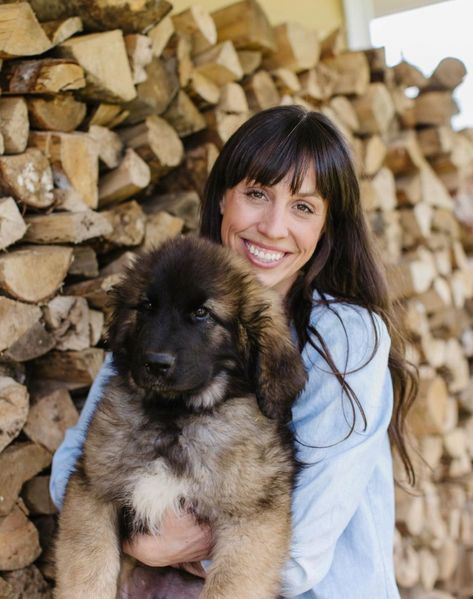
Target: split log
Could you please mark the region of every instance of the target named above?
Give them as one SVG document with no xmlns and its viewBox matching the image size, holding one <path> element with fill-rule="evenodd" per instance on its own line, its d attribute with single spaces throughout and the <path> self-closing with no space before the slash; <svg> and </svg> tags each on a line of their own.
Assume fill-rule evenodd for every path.
<svg viewBox="0 0 473 599">
<path fill-rule="evenodd" d="M 407 129 L 411 129 L 415 128 L 416 124 L 415 104 L 415 100 L 405 95 L 404 91 L 399 88 L 395 87 L 390 89 L 392 98 L 394 104 L 397 117 L 402 128 Z"/>
<path fill-rule="evenodd" d="M 217 28 L 218 36 L 218 41 L 231 40 L 238 50 L 255 50 L 260 51 L 264 54 L 276 51 L 276 42 L 272 28 L 266 15 L 256 0 L 243 0 L 212 12 L 212 17 Z"/>
<path fill-rule="evenodd" d="M 89 136 L 95 141 L 97 145 L 99 158 L 107 167 L 111 169 L 115 168 L 119 165 L 123 151 L 123 144 L 118 134 L 105 127 L 97 125 L 90 125 L 88 132 Z"/>
<path fill-rule="evenodd" d="M 14 344 L 40 320 L 41 316 L 41 311 L 39 307 L 26 304 L 9 299 L 5 297 L 0 297 L 0 340 L 0 351 L 4 351 Z"/>
<path fill-rule="evenodd" d="M 0 518 L 0 570 L 17 570 L 25 567 L 32 563 L 41 553 L 41 548 L 39 542 L 38 532 L 34 526 L 28 519 L 26 515 L 28 513 L 22 501 L 12 508 L 11 512 L 3 518 Z"/>
<path fill-rule="evenodd" d="M 142 206 L 146 215 L 151 215 L 164 212 L 183 220 L 187 230 L 193 231 L 197 230 L 200 216 L 200 199 L 198 195 L 195 191 L 182 191 L 159 195 L 149 198 Z"/>
<path fill-rule="evenodd" d="M 335 70 L 329 67 L 324 63 L 322 62 L 313 69 L 299 75 L 299 79 L 301 84 L 301 95 L 309 101 L 315 100 L 317 102 L 327 101 L 335 92 L 335 87 L 338 76 Z"/>
<path fill-rule="evenodd" d="M 407 419 L 412 431 L 416 437 L 420 437 L 431 434 L 441 434 L 444 430 L 447 407 L 448 391 L 445 382 L 441 377 L 434 375 L 423 377 L 420 378 L 418 395 L 408 415 Z"/>
<path fill-rule="evenodd" d="M 104 315 L 101 311 L 89 309 L 89 326 L 90 346 L 94 347 L 102 340 L 104 331 Z"/>
<path fill-rule="evenodd" d="M 424 202 L 420 202 L 411 208 L 401 209 L 400 212 L 401 225 L 403 230 L 403 247 L 411 247 L 423 242 L 427 239 L 430 234 L 433 215 L 433 211 L 431 206 Z"/>
<path fill-rule="evenodd" d="M 23 239 L 26 241 L 39 244 L 63 244 L 71 243 L 76 244 L 86 240 L 105 235 L 111 233 L 111 227 L 107 220 L 100 214 L 92 210 L 87 210 L 83 212 L 74 212 L 54 213 L 46 215 L 37 215 L 26 217 L 26 221 L 28 228 Z"/>
<path fill-rule="evenodd" d="M 363 141 L 362 160 L 362 173 L 364 176 L 371 177 L 375 175 L 382 167 L 387 151 L 385 143 L 379 135 L 374 135 L 367 138 Z"/>
<path fill-rule="evenodd" d="M 56 188 L 53 190 L 54 198 L 54 209 L 59 211 L 74 212 L 86 212 L 89 208 L 82 198 L 82 196 L 79 192 L 72 188 L 60 189 Z"/>
<path fill-rule="evenodd" d="M 344 96 L 336 96 L 330 100 L 329 107 L 334 111 L 337 116 L 337 119 L 343 123 L 344 127 L 348 129 L 352 133 L 360 131 L 360 123 L 355 109 L 348 99 Z"/>
<path fill-rule="evenodd" d="M 209 136 L 216 144 L 217 146 L 222 147 L 223 145 L 238 128 L 248 119 L 248 113 L 236 114 L 228 113 L 218 109 L 217 109 L 204 112 L 207 125 L 211 132 Z"/>
<path fill-rule="evenodd" d="M 50 477 L 46 475 L 40 475 L 35 477 L 26 483 L 25 484 L 22 491 L 22 498 L 29 511 L 33 515 L 51 515 L 57 512 L 49 493 L 49 487 Z"/>
<path fill-rule="evenodd" d="M 202 7 L 198 5 L 194 5 L 178 14 L 172 16 L 172 21 L 176 31 L 190 36 L 192 49 L 192 54 L 197 54 L 207 50 L 216 44 L 217 40 L 217 32 L 214 20 L 210 14 Z"/>
<path fill-rule="evenodd" d="M 26 387 L 18 383 L 13 378 L 1 376 L 0 379 L 0 452 L 16 438 L 20 433 L 27 419 L 29 406 L 29 395 Z"/>
<path fill-rule="evenodd" d="M 63 57 L 75 59 L 85 71 L 86 85 L 81 91 L 81 95 L 90 99 L 112 102 L 126 102 L 132 100 L 136 95 L 122 31 L 116 30 L 74 37 L 57 46 L 57 50 Z"/>
<path fill-rule="evenodd" d="M 128 114 L 125 120 L 127 124 L 134 124 L 141 121 L 148 116 L 162 114 L 168 107 L 173 99 L 179 91 L 179 82 L 175 67 L 172 61 L 165 61 L 155 57 L 145 69 L 147 77 L 146 80 L 137 86 L 137 95 L 135 99 L 126 105 Z"/>
<path fill-rule="evenodd" d="M 77 351 L 88 348 L 90 344 L 89 319 L 89 308 L 86 300 L 82 297 L 66 296 L 61 295 L 54 298 L 43 308 L 44 319 L 49 332 L 54 336 L 56 342 L 55 347 L 59 350 L 72 350 Z"/>
<path fill-rule="evenodd" d="M 152 45 L 152 53 L 154 57 L 160 57 L 175 31 L 173 22 L 170 16 L 167 16 L 147 31 L 146 35 L 151 39 Z"/>
<path fill-rule="evenodd" d="M 426 158 L 430 158 L 445 154 L 449 154 L 453 149 L 454 141 L 454 137 L 452 129 L 446 126 L 440 126 L 438 127 L 431 127 L 419 130 L 417 133 L 419 144 L 423 154 Z"/>
<path fill-rule="evenodd" d="M 57 246 L 26 246 L 0 257 L 0 287 L 13 297 L 23 301 L 35 303 L 45 300 L 53 295 L 61 285 L 65 277 L 72 258 L 72 248 Z"/>
<path fill-rule="evenodd" d="M 370 81 L 370 72 L 368 60 L 363 52 L 347 52 L 334 57 L 325 59 L 323 63 L 337 73 L 333 92 L 334 94 L 349 95 L 362 95 L 367 92 Z"/>
<path fill-rule="evenodd" d="M 262 60 L 262 52 L 254 50 L 238 50 L 237 53 L 244 75 L 249 75 L 256 71 L 260 67 Z"/>
<path fill-rule="evenodd" d="M 32 442 L 17 442 L 4 449 L 0 455 L 0 487 L 2 496 L 2 500 L 0 504 L 0 517 L 5 516 L 12 510 L 21 490 L 22 485 L 50 464 L 51 460 L 51 453 L 42 447 Z"/>
<path fill-rule="evenodd" d="M 228 82 L 240 80 L 243 76 L 243 71 L 234 46 L 231 41 L 226 41 L 194 57 L 195 70 L 199 73 L 215 83 L 216 85 L 221 86 Z"/>
<path fill-rule="evenodd" d="M 52 45 L 55 46 L 68 39 L 77 33 L 81 32 L 83 28 L 82 20 L 78 17 L 73 16 L 68 18 L 41 22 L 41 26 L 50 40 Z"/>
<path fill-rule="evenodd" d="M 138 246 L 143 240 L 145 233 L 145 229 L 146 217 L 140 205 L 135 201 L 131 201 L 108 210 L 101 213 L 108 221 L 111 226 L 111 231 L 103 237 L 106 241 L 105 246 L 107 249 L 109 244 L 114 247 L 119 246 Z"/>
<path fill-rule="evenodd" d="M 427 261 L 418 259 L 412 260 L 403 260 L 398 266 L 389 266 L 388 271 L 389 280 L 392 284 L 390 290 L 391 294 L 394 299 L 414 296 L 424 292 L 429 288 L 436 274 L 435 266 Z"/>
<path fill-rule="evenodd" d="M 462 83 L 463 80 L 467 73 L 466 68 L 463 62 L 457 58 L 451 57 L 442 59 L 432 74 L 429 83 L 429 87 L 433 86 L 434 87 L 440 89 L 452 90 Z"/>
<path fill-rule="evenodd" d="M 71 132 L 78 128 L 84 119 L 86 114 L 86 106 L 83 102 L 76 100 L 72 94 L 58 94 L 53 96 L 37 97 L 31 97 L 27 99 L 27 104 L 31 127 L 35 129 L 51 131 Z"/>
<path fill-rule="evenodd" d="M 0 74 L 0 80 L 3 94 L 50 94 L 81 89 L 85 87 L 84 69 L 74 60 L 48 58 L 46 59 L 11 62 L 4 66 Z"/>
<path fill-rule="evenodd" d="M 78 417 L 78 413 L 66 389 L 59 389 L 49 393 L 38 395 L 32 394 L 30 409 L 24 431 L 28 438 L 52 453 L 57 450 L 63 440 L 65 432 L 68 428 L 76 424 Z"/>
<path fill-rule="evenodd" d="M 170 123 L 180 137 L 184 137 L 200 131 L 205 128 L 206 124 L 205 118 L 199 111 L 187 94 L 182 90 L 180 90 L 163 115 L 164 119 Z"/>
<path fill-rule="evenodd" d="M 121 105 L 111 104 L 101 102 L 91 112 L 90 119 L 87 119 L 89 127 L 93 125 L 97 125 L 109 127 L 111 129 L 122 123 L 129 115 L 129 111 Z"/>
<path fill-rule="evenodd" d="M 427 164 L 420 149 L 415 133 L 408 131 L 403 131 L 390 140 L 387 149 L 387 153 L 385 162 L 387 167 L 391 169 L 395 175 L 413 172 L 425 167 Z"/>
<path fill-rule="evenodd" d="M 174 129 L 163 119 L 157 116 L 150 116 L 142 123 L 133 127 L 125 128 L 121 129 L 119 133 L 121 139 L 127 146 L 132 148 L 147 162 L 151 169 L 152 178 L 156 179 L 178 165 L 182 160 L 184 151 L 182 143 Z"/>
<path fill-rule="evenodd" d="M 186 89 L 189 96 L 199 110 L 217 104 L 220 97 L 220 90 L 217 85 L 202 75 L 195 71 L 194 71 L 191 76 L 189 83 Z"/>
<path fill-rule="evenodd" d="M 394 211 L 377 211 L 369 214 L 369 220 L 371 228 L 376 238 L 379 250 L 386 265 L 398 264 L 401 257 L 401 248 L 402 230 L 399 221 L 399 212 Z"/>
<path fill-rule="evenodd" d="M 341 27 L 335 27 L 334 29 L 322 35 L 321 44 L 321 57 L 326 58 L 335 56 L 341 53 L 345 45 L 344 34 Z"/>
<path fill-rule="evenodd" d="M 271 75 L 278 91 L 280 95 L 290 94 L 290 95 L 298 93 L 301 91 L 301 84 L 296 74 L 288 69 L 284 68 L 278 68 L 271 71 Z"/>
<path fill-rule="evenodd" d="M 100 208 L 126 200 L 139 192 L 149 185 L 151 176 L 150 169 L 148 165 L 132 148 L 128 148 L 122 161 L 118 167 L 106 174 L 100 179 L 99 188 L 99 206 Z"/>
<path fill-rule="evenodd" d="M 127 33 L 141 32 L 152 23 L 157 23 L 171 10 L 172 6 L 167 0 L 69 0 L 65 3 L 61 0 L 30 0 L 33 10 L 41 21 L 46 21 L 54 19 L 60 19 L 73 16 L 79 16 L 88 30 L 100 31 L 114 29 L 121 29 Z"/>
<path fill-rule="evenodd" d="M 127 54 L 131 68 L 133 84 L 139 84 L 147 79 L 147 74 L 145 68 L 152 60 L 153 56 L 152 49 L 152 42 L 149 36 L 137 34 L 129 34 L 124 37 Z"/>
<path fill-rule="evenodd" d="M 283 23 L 273 28 L 277 47 L 275 52 L 267 56 L 263 63 L 265 69 L 271 70 L 283 67 L 288 69 L 296 73 L 306 70 L 314 68 L 319 59 L 320 53 L 320 46 L 317 34 L 314 30 L 309 29 L 298 23 Z"/>
<path fill-rule="evenodd" d="M 143 249 L 150 249 L 158 247 L 167 240 L 177 236 L 181 233 L 184 223 L 183 219 L 171 215 L 166 212 L 158 212 L 148 216 L 146 220 L 144 241 L 143 242 Z"/>
<path fill-rule="evenodd" d="M 86 245 L 73 248 L 73 257 L 68 271 L 68 275 L 82 276 L 83 277 L 90 278 L 97 277 L 99 272 L 97 259 L 95 251 L 89 246 Z"/>
<path fill-rule="evenodd" d="M 384 84 L 380 83 L 370 83 L 366 93 L 353 100 L 353 105 L 357 114 L 360 125 L 359 132 L 362 134 L 374 135 L 372 134 L 383 134 L 388 130 L 395 113 L 395 109 L 389 92 Z"/>
<path fill-rule="evenodd" d="M 452 117 L 459 112 L 456 102 L 449 91 L 433 91 L 423 93 L 415 99 L 415 116 L 417 125 L 427 125 L 440 126 L 444 125 L 448 126 Z"/>
<path fill-rule="evenodd" d="M 247 95 L 248 103 L 251 110 L 258 111 L 266 109 L 271 107 L 276 106 L 280 103 L 280 97 L 276 87 L 270 75 L 265 70 L 259 70 L 248 78 L 244 83 L 244 88 Z"/>
<path fill-rule="evenodd" d="M 62 188 L 72 188 L 79 192 L 87 205 L 92 208 L 96 208 L 98 201 L 98 192 L 97 188 L 98 178 L 98 152 L 95 142 L 86 133 L 36 132 L 31 132 L 29 143 L 38 148 L 47 156 L 51 163 L 53 170 L 57 187 Z"/>
<path fill-rule="evenodd" d="M 34 375 L 40 379 L 51 379 L 63 382 L 65 387 L 70 388 L 80 388 L 90 386 L 97 375 L 104 360 L 104 350 L 97 348 L 90 348 L 82 351 L 52 351 L 36 360 L 33 365 L 33 369 Z"/>
<path fill-rule="evenodd" d="M 26 230 L 26 226 L 16 203 L 11 197 L 7 197 L 3 198 L 0 198 L 0 250 L 2 250 L 19 240 L 24 236 Z"/>
<path fill-rule="evenodd" d="M 4 144 L 4 151 L 8 154 L 16 154 L 24 152 L 27 145 L 29 130 L 28 112 L 26 103 L 23 98 L 0 98 L 0 134 L 2 135 Z"/>
<path fill-rule="evenodd" d="M 30 5 L 24 1 L 19 3 L 10 3 L 0 5 L 0 58 L 11 58 L 36 55 L 41 54 L 50 49 L 52 45 L 38 21 Z"/>
<path fill-rule="evenodd" d="M 40 150 L 33 148 L 28 148 L 24 153 L 12 156 L 0 156 L 0 193 L 11 195 L 18 201 L 28 206 L 36 208 L 46 208 L 54 202 L 52 172 L 47 158 Z"/>
<path fill-rule="evenodd" d="M 397 85 L 403 88 L 414 87 L 421 89 L 427 86 L 428 80 L 418 68 L 404 60 L 393 67 L 395 77 L 395 81 Z"/>
<path fill-rule="evenodd" d="M 109 294 L 112 287 L 120 280 L 120 276 L 115 274 L 106 275 L 102 275 L 90 280 L 70 285 L 64 289 L 65 294 L 84 297 L 92 307 L 105 311 L 109 306 Z"/>
</svg>

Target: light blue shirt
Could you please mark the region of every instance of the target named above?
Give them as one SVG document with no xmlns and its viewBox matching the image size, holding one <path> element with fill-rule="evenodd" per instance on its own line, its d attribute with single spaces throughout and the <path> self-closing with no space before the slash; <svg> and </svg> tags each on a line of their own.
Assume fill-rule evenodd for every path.
<svg viewBox="0 0 473 599">
<path fill-rule="evenodd" d="M 339 370 L 347 373 L 346 378 L 362 406 L 367 420 L 366 430 L 359 409 L 355 408 L 355 430 L 346 438 L 353 422 L 353 413 L 347 397 L 342 394 L 340 385 L 328 366 L 309 343 L 302 354 L 309 378 L 306 387 L 293 406 L 293 427 L 299 441 L 318 448 L 305 447 L 297 443 L 298 457 L 309 465 L 302 470 L 293 497 L 293 534 L 290 558 L 284 567 L 282 596 L 300 599 L 401 599 L 395 582 L 393 562 L 394 498 L 392 462 L 387 431 L 392 411 L 393 394 L 391 377 L 387 366 L 391 339 L 380 317 L 374 316 L 378 339 L 378 347 L 371 360 L 367 363 L 375 348 L 375 335 L 367 310 L 338 302 L 330 308 L 315 305 L 310 319 L 322 336 Z M 87 428 L 101 394 L 101 389 L 114 369 L 109 355 L 91 389 L 78 423 L 67 431 L 63 442 L 53 458 L 50 492 L 55 505 L 61 506 L 68 478 L 82 449 Z"/>
</svg>

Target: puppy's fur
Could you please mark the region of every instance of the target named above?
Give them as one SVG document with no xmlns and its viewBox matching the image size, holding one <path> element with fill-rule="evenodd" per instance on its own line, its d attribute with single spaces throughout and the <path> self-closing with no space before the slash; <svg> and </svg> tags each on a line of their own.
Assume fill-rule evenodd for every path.
<svg viewBox="0 0 473 599">
<path fill-rule="evenodd" d="M 168 508 L 193 511 L 199 521 L 210 523 L 216 538 L 202 599 L 272 599 L 278 594 L 280 571 L 288 552 L 290 536 L 290 503 L 296 468 L 291 434 L 287 428 L 292 402 L 305 383 L 304 367 L 274 295 L 255 281 L 243 259 L 224 248 L 203 240 L 188 237 L 174 240 L 138 259 L 113 292 L 113 318 L 109 330 L 109 341 L 117 374 L 104 386 L 102 399 L 90 424 L 83 454 L 69 482 L 60 521 L 57 549 L 57 599 L 113 599 L 116 595 L 121 562 L 121 539 L 141 531 L 158 532 L 162 513 Z"/>
</svg>

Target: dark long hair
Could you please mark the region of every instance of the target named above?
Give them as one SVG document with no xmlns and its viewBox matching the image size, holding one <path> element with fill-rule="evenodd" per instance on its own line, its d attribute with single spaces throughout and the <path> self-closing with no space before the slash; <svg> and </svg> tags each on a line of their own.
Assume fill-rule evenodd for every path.
<svg viewBox="0 0 473 599">
<path fill-rule="evenodd" d="M 313 291 L 317 288 L 322 302 L 330 309 L 333 301 L 341 301 L 365 307 L 370 314 L 375 334 L 375 353 L 378 341 L 373 314 L 379 315 L 385 323 L 391 338 L 389 365 L 394 387 L 394 406 L 389 431 L 392 444 L 397 448 L 410 482 L 414 484 L 415 474 L 406 446 L 404 424 L 406 414 L 415 397 L 417 390 L 416 372 L 404 359 L 404 338 L 389 297 L 385 275 L 375 252 L 361 206 L 359 186 L 351 157 L 343 136 L 323 114 L 309 111 L 299 106 L 286 106 L 273 108 L 257 113 L 242 125 L 224 145 L 208 178 L 203 200 L 201 226 L 201 235 L 221 244 L 221 216 L 219 204 L 225 192 L 245 179 L 256 181 L 263 185 L 275 185 L 291 172 L 291 192 L 297 192 L 308 169 L 314 168 L 317 191 L 328 203 L 326 226 L 313 255 L 304 267 L 302 274 L 295 281 L 286 298 L 286 308 L 297 332 L 300 350 L 309 342 L 325 360 L 337 378 L 351 404 L 353 420 L 349 434 L 354 430 L 357 407 L 366 427 L 366 418 L 361 404 L 345 378 L 346 373 L 338 370 L 322 337 L 315 326 L 310 324 L 310 316 L 314 304 Z"/>
</svg>

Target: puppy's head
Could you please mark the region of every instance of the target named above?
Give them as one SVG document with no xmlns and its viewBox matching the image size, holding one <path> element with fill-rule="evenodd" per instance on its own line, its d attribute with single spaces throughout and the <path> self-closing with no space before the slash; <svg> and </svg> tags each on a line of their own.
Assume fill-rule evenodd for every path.
<svg viewBox="0 0 473 599">
<path fill-rule="evenodd" d="M 305 383 L 305 374 L 299 353 L 293 344 L 277 299 L 257 282 L 246 264 L 229 250 L 205 240 L 187 237 L 173 240 L 139 257 L 112 293 L 113 315 L 109 328 L 108 339 L 119 372 L 160 401 L 169 402 L 182 398 L 189 409 L 195 410 L 211 408 L 230 395 L 252 392 L 256 394 L 262 412 L 270 418 L 287 418 L 292 401 Z"/>
</svg>

